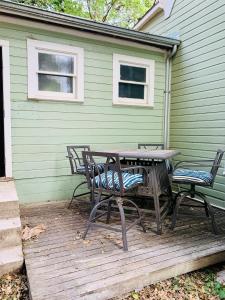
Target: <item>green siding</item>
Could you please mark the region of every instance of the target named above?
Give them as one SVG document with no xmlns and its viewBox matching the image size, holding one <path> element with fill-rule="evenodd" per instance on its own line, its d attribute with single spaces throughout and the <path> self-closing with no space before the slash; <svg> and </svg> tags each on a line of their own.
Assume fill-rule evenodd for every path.
<svg viewBox="0 0 225 300">
<path fill-rule="evenodd" d="M 200 1 L 176 0 L 171 16 L 166 20 L 163 19 L 163 12 L 154 17 L 142 30 L 152 33 L 166 36 L 178 33 L 182 43 L 173 62 L 172 77 L 171 122 L 171 129 L 170 133 L 171 146 L 181 150 L 182 154 L 181 158 L 189 159 L 194 158 L 212 158 L 217 148 L 225 148 L 225 49 L 225 22 L 224 18 L 225 10 L 225 4 L 223 0 L 215 1 Z M 225 179 L 222 175 L 222 167 L 217 178 L 213 191 L 207 191 L 212 201 L 224 206 L 225 194 Z"/>
<path fill-rule="evenodd" d="M 163 53 L 155 52 L 124 46 L 80 38 L 62 34 L 0 23 L 0 39 L 10 41 L 11 100 L 12 106 L 12 140 L 13 162 L 13 176 L 16 180 L 17 187 L 20 200 L 28 202 L 66 199 L 70 198 L 74 185 L 81 179 L 70 175 L 69 163 L 66 158 L 66 144 L 90 144 L 93 149 L 136 148 L 138 142 L 161 142 L 163 138 L 163 113 L 165 58 Z M 33 101 L 27 99 L 27 55 L 26 42 L 29 38 L 75 46 L 84 48 L 85 80 L 85 100 L 83 104 L 67 102 Z M 113 53 L 129 55 L 155 60 L 156 64 L 155 89 L 155 108 L 119 106 L 112 106 L 112 61 Z"/>
</svg>

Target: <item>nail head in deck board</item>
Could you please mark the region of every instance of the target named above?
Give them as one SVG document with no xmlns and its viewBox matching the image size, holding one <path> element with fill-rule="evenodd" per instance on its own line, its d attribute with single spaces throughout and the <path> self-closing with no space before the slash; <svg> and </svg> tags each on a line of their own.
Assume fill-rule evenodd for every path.
<svg viewBox="0 0 225 300">
<path fill-rule="evenodd" d="M 78 229 L 81 232 L 86 222 L 85 216 L 77 215 L 75 210 L 71 211 L 65 209 L 65 204 L 53 204 L 22 208 L 22 215 L 29 224 L 38 225 L 40 220 L 37 216 L 44 216 L 47 224 L 46 231 L 40 235 L 37 242 L 31 240 L 24 243 L 25 260 L 31 292 L 32 300 L 72 300 L 76 299 L 89 300 L 105 300 L 137 288 L 141 288 L 146 285 L 219 262 L 225 260 L 225 235 L 214 236 L 210 231 L 210 227 L 206 220 L 190 216 L 178 224 L 178 228 L 173 232 L 167 228 L 162 236 L 154 235 L 151 231 L 144 234 L 134 228 L 128 235 L 128 241 L 130 245 L 129 251 L 126 253 L 111 241 L 103 238 L 108 234 L 108 231 L 93 229 L 90 234 L 90 245 L 85 245 L 82 240 L 71 245 Z M 98 240 L 101 235 L 105 245 L 104 251 Z M 119 235 L 115 233 L 115 239 L 120 239 Z M 147 215 L 146 222 L 151 221 Z"/>
</svg>

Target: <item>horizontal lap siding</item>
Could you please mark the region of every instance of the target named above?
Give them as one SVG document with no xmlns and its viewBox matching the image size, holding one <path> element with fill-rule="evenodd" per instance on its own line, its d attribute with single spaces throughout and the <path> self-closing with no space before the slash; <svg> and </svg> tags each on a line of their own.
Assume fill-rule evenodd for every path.
<svg viewBox="0 0 225 300">
<path fill-rule="evenodd" d="M 10 45 L 12 122 L 13 176 L 16 180 L 20 200 L 28 202 L 66 199 L 70 198 L 74 185 L 79 182 L 82 178 L 70 175 L 70 168 L 66 157 L 66 145 L 73 144 L 91 144 L 92 149 L 135 148 L 139 142 L 162 142 L 163 114 L 164 66 L 165 56 L 161 53 L 124 46 L 100 42 L 39 30 L 6 24 L 0 24 L 0 39 L 9 41 Z M 26 42 L 28 38 L 75 46 L 84 48 L 85 80 L 84 92 L 85 100 L 83 104 L 66 102 L 32 101 L 27 99 L 27 55 Z M 113 53 L 136 56 L 156 60 L 155 81 L 155 103 L 154 108 L 112 106 L 112 61 Z"/>
<path fill-rule="evenodd" d="M 163 19 L 163 14 L 161 13 L 145 26 L 143 30 L 154 34 L 165 35 L 174 35 L 178 33 L 182 43 L 173 62 L 172 79 L 171 120 L 170 139 L 171 147 L 180 149 L 182 154 L 179 158 L 184 159 L 213 158 L 215 151 L 219 148 L 225 148 L 225 37 L 225 22 L 224 18 L 225 10 L 225 4 L 223 0 L 215 1 L 200 1 L 176 0 L 171 16 L 166 20 Z M 217 204 L 224 206 L 223 202 L 225 199 L 225 179 L 222 175 L 222 167 L 219 171 L 213 191 L 208 191 L 209 197 Z"/>
</svg>

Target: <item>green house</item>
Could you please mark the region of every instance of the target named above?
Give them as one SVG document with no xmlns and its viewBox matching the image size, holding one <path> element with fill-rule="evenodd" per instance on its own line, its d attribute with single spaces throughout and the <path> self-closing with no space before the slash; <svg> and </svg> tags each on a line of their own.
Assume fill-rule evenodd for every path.
<svg viewBox="0 0 225 300">
<path fill-rule="evenodd" d="M 95 231 L 91 242 L 82 243 L 78 234 L 85 228 L 86 219 L 74 211 L 66 209 L 64 201 L 53 201 L 70 199 L 74 188 L 82 179 L 71 174 L 65 146 L 75 144 L 90 145 L 92 150 L 137 149 L 139 143 L 162 143 L 167 147 L 179 150 L 181 154 L 177 159 L 213 159 L 217 148 L 224 148 L 225 138 L 225 24 L 224 20 L 225 4 L 222 0 L 215 1 L 171 0 L 158 0 L 131 30 L 1 0 L 0 5 L 0 275 L 20 268 L 24 261 L 21 238 L 21 218 L 24 224 L 40 225 L 39 231 L 47 230 L 33 244 L 33 240 L 23 243 L 32 299 L 109 299 L 158 281 L 224 261 L 225 257 L 224 236 L 214 236 L 207 226 L 208 219 L 193 218 L 194 224 L 184 221 L 176 230 L 167 232 L 162 236 L 135 231 L 129 236 L 135 240 L 130 252 L 124 254 L 116 240 Z M 208 189 L 208 195 L 214 205 L 222 207 L 225 199 L 225 185 L 221 167 L 213 189 Z M 19 211 L 19 202 L 23 203 L 46 202 L 42 204 L 23 205 Z M 48 225 L 43 228 L 41 221 Z"/>
<path fill-rule="evenodd" d="M 177 38 L 181 40 L 181 44 L 175 57 L 172 64 L 171 102 L 170 123 L 170 147 L 180 149 L 183 159 L 212 159 L 217 149 L 220 148 L 224 149 L 225 141 L 225 31 L 224 13 L 225 15 L 225 5 L 224 1 L 198 1 L 166 0 L 167 1 L 158 0 L 155 4 L 136 25 L 135 29 L 139 31 L 162 36 Z M 223 170 L 221 169 L 217 177 L 213 190 L 208 190 L 207 192 L 212 202 L 219 206 L 224 206 L 225 192 L 224 178 L 222 175 Z"/>
<path fill-rule="evenodd" d="M 77 179 L 71 176 L 69 164 L 66 154 L 66 145 L 77 144 L 90 144 L 93 149 L 136 148 L 139 142 L 163 142 L 167 137 L 167 128 L 164 124 L 168 113 L 164 103 L 167 73 L 168 54 L 181 42 L 175 39 L 120 28 L 66 15 L 46 11 L 5 1 L 0 1 L 0 22 L 1 86 L 1 123 L 5 130 L 1 130 L 1 177 L 14 178 L 20 202 L 31 202 L 69 199 Z"/>
</svg>

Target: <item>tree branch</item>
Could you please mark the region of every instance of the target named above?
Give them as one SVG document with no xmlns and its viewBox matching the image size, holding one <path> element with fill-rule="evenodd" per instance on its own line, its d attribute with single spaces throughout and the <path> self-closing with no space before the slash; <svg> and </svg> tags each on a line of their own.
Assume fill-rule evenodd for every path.
<svg viewBox="0 0 225 300">
<path fill-rule="evenodd" d="M 90 0 L 86 0 L 87 5 L 88 9 L 88 12 L 91 19 L 95 19 L 94 18 L 92 14 L 91 9 Z"/>
<path fill-rule="evenodd" d="M 102 21 L 103 22 L 105 22 L 106 21 L 109 14 L 112 9 L 116 3 L 117 2 L 119 1 L 117 0 L 112 0 L 107 10 L 105 15 L 103 16 Z"/>
</svg>

